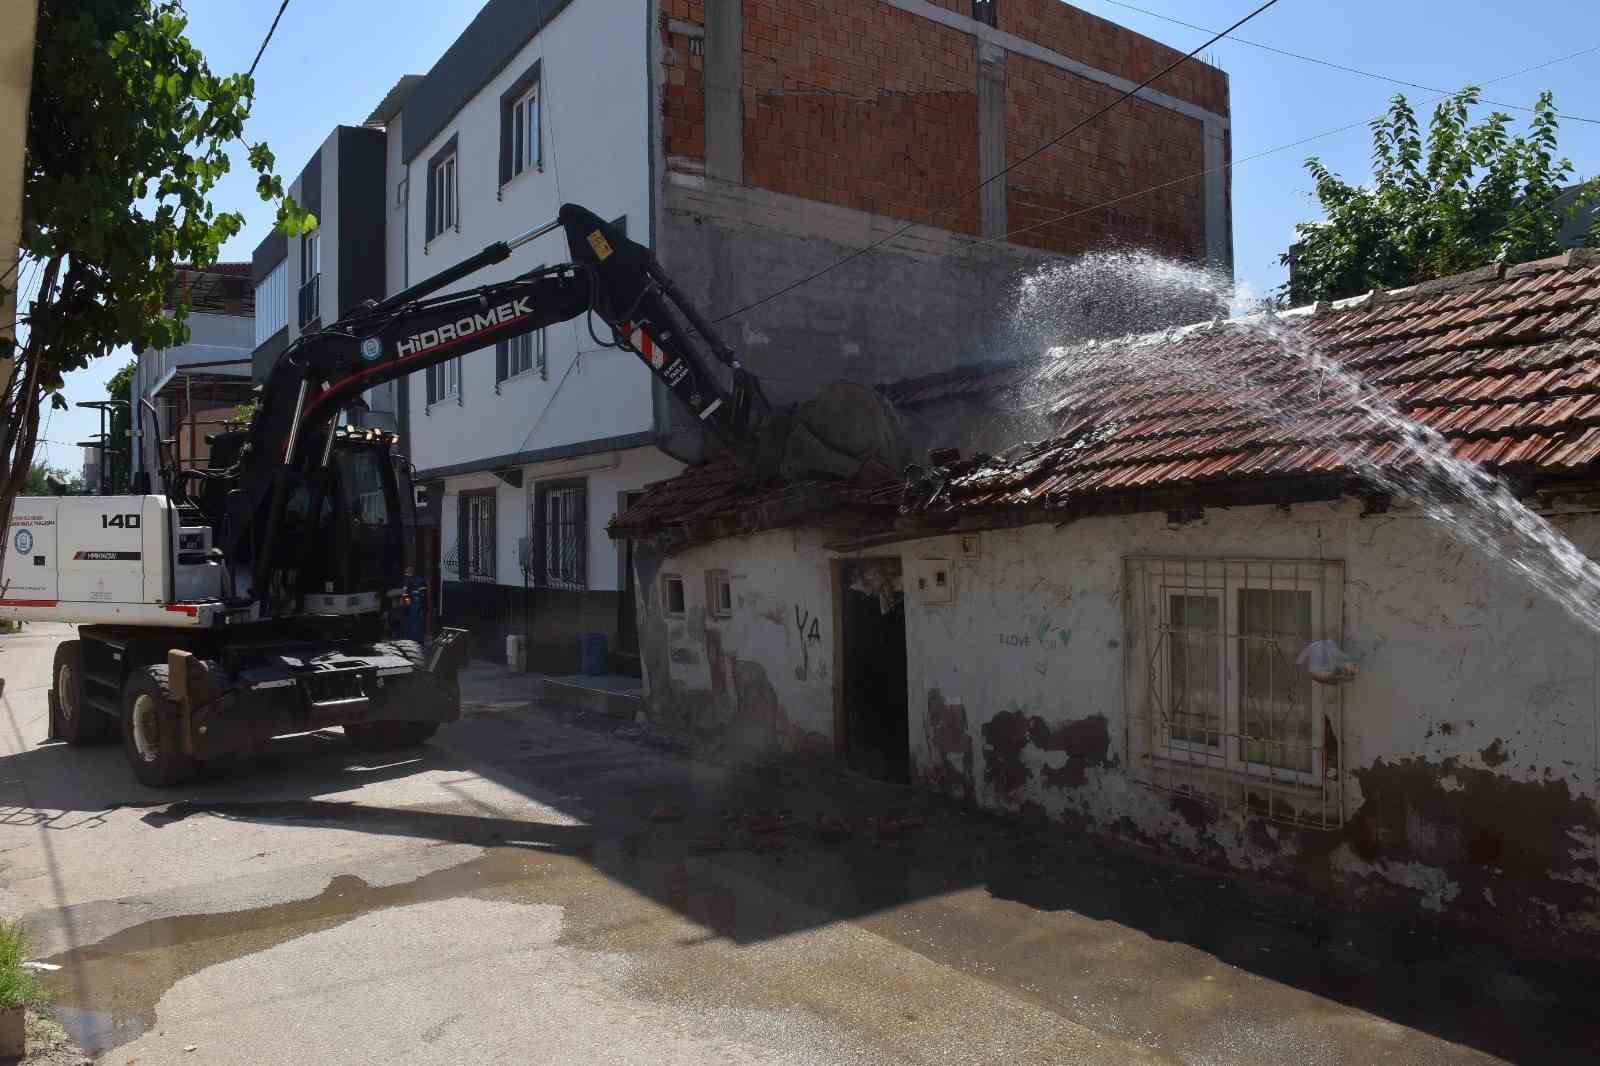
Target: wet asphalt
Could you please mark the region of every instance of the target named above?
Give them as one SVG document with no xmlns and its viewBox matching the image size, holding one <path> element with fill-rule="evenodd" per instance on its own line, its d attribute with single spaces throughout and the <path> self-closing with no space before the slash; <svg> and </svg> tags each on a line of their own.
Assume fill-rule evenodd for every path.
<svg viewBox="0 0 1600 1066">
<path fill-rule="evenodd" d="M 0 902 L 34 934 L 64 1023 L 99 1061 L 118 1063 L 616 1062 L 895 1063 L 1347 1063 L 1564 1062 L 1600 1059 L 1600 1013 L 1593 1004 L 1594 965 L 1508 951 L 1487 937 L 1392 916 L 1335 914 L 1285 888 L 1255 885 L 1072 835 L 959 810 L 937 797 L 832 770 L 688 758 L 673 738 L 602 717 L 529 702 L 525 680 L 493 667 L 474 667 L 464 684 L 465 717 L 421 751 L 377 759 L 352 752 L 335 731 L 291 738 L 173 794 L 137 787 L 116 748 L 74 749 L 43 743 L 50 654 L 66 627 L 35 626 L 0 640 L 4 719 L 0 732 Z"/>
</svg>

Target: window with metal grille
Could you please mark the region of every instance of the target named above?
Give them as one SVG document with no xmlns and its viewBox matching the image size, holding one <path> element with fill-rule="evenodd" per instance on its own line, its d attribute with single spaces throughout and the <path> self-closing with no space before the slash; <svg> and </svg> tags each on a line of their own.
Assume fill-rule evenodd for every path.
<svg viewBox="0 0 1600 1066">
<path fill-rule="evenodd" d="M 1342 824 L 1342 778 L 1338 759 L 1342 734 L 1342 691 L 1314 683 L 1298 659 L 1307 643 L 1340 637 L 1343 570 L 1341 562 L 1225 559 L 1134 559 L 1126 560 L 1128 648 L 1126 693 L 1131 767 L 1148 785 L 1194 795 L 1230 807 L 1244 806 L 1280 820 L 1330 827 Z"/>
<path fill-rule="evenodd" d="M 540 587 L 577 589 L 586 588 L 587 510 L 587 492 L 585 480 L 540 483 L 534 490 L 534 540 L 536 551 L 533 578 Z"/>
<path fill-rule="evenodd" d="M 496 496 L 494 490 L 479 491 L 460 495 L 460 515 L 457 547 L 461 580 L 494 581 L 496 574 Z"/>
</svg>

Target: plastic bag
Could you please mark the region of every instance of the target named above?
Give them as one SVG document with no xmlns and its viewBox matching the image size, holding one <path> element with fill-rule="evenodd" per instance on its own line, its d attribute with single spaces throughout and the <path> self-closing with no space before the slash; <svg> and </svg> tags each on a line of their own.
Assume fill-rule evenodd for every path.
<svg viewBox="0 0 1600 1066">
<path fill-rule="evenodd" d="M 1320 640 L 1308 643 L 1297 658 L 1296 663 L 1305 668 L 1314 681 L 1324 684 L 1339 684 L 1354 678 L 1359 672 L 1359 666 L 1332 640 Z"/>
</svg>

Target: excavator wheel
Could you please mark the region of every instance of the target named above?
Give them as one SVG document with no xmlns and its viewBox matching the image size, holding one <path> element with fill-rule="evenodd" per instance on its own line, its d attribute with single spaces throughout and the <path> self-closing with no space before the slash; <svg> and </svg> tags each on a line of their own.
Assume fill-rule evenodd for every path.
<svg viewBox="0 0 1600 1066">
<path fill-rule="evenodd" d="M 401 750 L 423 744 L 436 733 L 440 723 L 430 721 L 395 720 L 347 724 L 343 727 L 347 737 L 355 748 L 362 751 L 377 752 Z M 423 651 L 416 642 L 408 640 L 394 640 L 373 645 L 374 650 L 404 657 L 417 671 L 423 666 Z"/>
<path fill-rule="evenodd" d="M 81 641 L 71 640 L 60 643 L 55 650 L 50 695 L 51 709 L 54 715 L 54 734 L 69 745 L 80 746 L 103 742 L 110 738 L 115 723 L 111 717 L 85 704 L 85 676 Z"/>
<path fill-rule="evenodd" d="M 194 776 L 199 764 L 183 751 L 181 708 L 171 697 L 167 665 L 153 665 L 132 671 L 124 687 L 122 726 L 124 749 L 131 769 L 140 783 L 149 787 L 164 788 L 181 784 Z"/>
</svg>

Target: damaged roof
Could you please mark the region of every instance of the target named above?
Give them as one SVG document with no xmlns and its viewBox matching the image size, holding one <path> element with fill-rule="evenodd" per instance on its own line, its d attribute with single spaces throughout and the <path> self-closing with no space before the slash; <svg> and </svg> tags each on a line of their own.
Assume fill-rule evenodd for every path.
<svg viewBox="0 0 1600 1066">
<path fill-rule="evenodd" d="M 934 454 L 932 470 L 915 471 L 905 486 L 869 491 L 826 481 L 754 484 L 733 465 L 701 467 L 654 486 L 611 527 L 615 536 L 637 536 L 709 518 L 738 519 L 736 533 L 796 523 L 838 506 L 876 514 L 883 532 L 895 525 L 890 503 L 903 515 L 946 523 L 973 512 L 1026 510 L 1077 513 L 1336 496 L 1353 488 L 1356 464 L 1409 462 L 1394 431 L 1374 414 L 1388 408 L 1441 434 L 1455 455 L 1511 476 L 1550 480 L 1592 474 L 1600 457 L 1600 253 L 1576 249 L 1557 257 L 1508 268 L 1498 265 L 1416 286 L 1268 316 L 1255 316 L 1053 350 L 1035 365 L 984 363 L 880 387 L 900 407 L 917 407 L 952 398 L 981 398 L 1003 412 L 1023 404 L 1044 406 L 1046 438 L 1015 445 L 999 456 Z M 1374 401 L 1358 400 L 1358 391 L 1371 388 Z"/>
<path fill-rule="evenodd" d="M 919 509 L 1071 508 L 1098 497 L 1314 478 L 1349 480 L 1357 464 L 1395 465 L 1411 461 L 1382 414 L 1389 409 L 1442 435 L 1455 456 L 1509 474 L 1572 475 L 1600 459 L 1600 255 L 1579 251 L 1507 269 L 1495 266 L 1401 290 L 1286 313 L 1057 350 L 1035 372 L 1035 390 L 1047 396 L 1056 430 L 1048 439 L 1011 448 L 1002 458 L 979 456 L 947 465 Z M 1373 401 L 1358 400 L 1358 390 L 1371 387 Z M 1206 502 L 1205 491 L 1193 491 L 1194 503 Z"/>
</svg>

